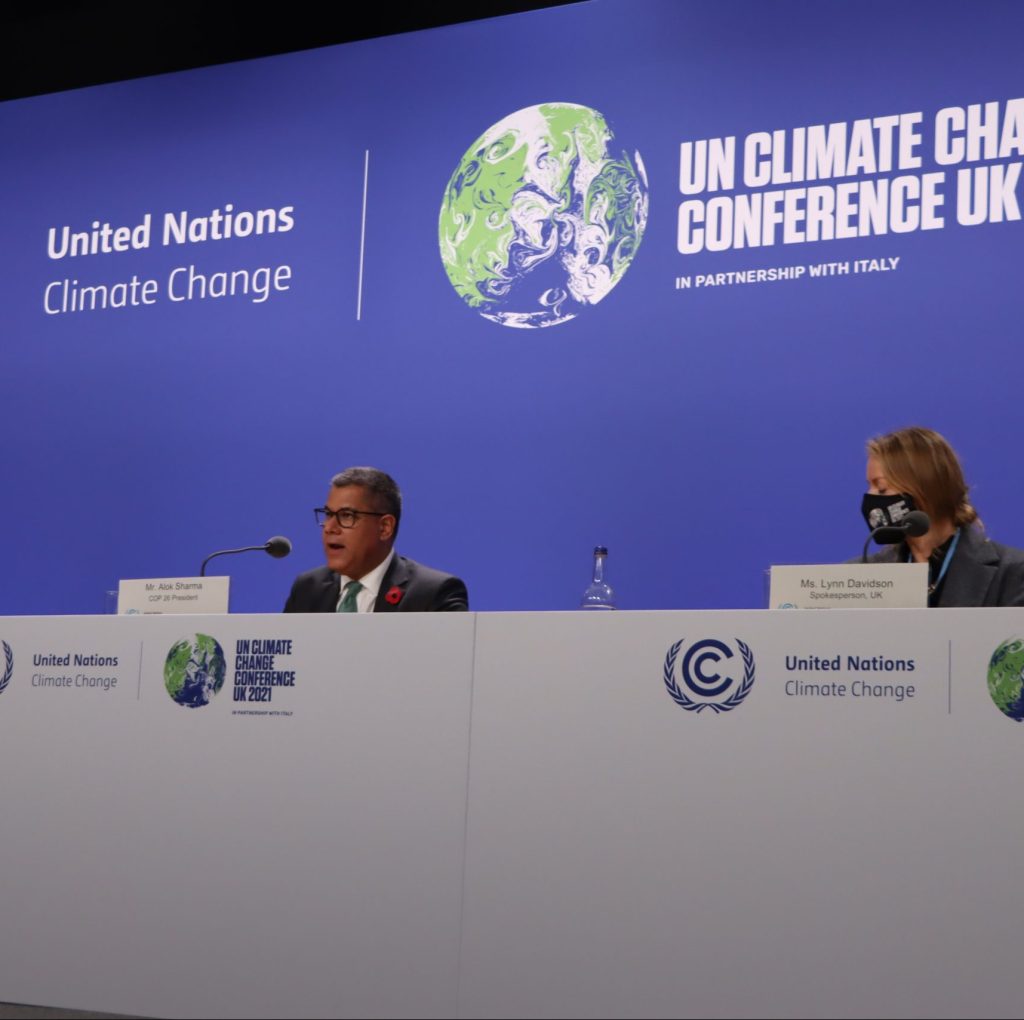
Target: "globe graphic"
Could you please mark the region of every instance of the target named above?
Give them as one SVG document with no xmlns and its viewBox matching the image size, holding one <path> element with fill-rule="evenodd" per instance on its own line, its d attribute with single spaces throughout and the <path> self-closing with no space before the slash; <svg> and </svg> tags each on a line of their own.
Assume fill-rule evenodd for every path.
<svg viewBox="0 0 1024 1020">
<path fill-rule="evenodd" d="M 1024 682 L 1021 677 L 1024 673 L 1024 641 L 1017 639 L 1011 639 L 1001 643 L 991 657 L 988 670 L 988 686 L 990 694 L 997 707 L 1009 717 L 1017 721 L 1024 721 Z"/>
<path fill-rule="evenodd" d="M 176 642 L 167 655 L 164 668 L 165 686 L 170 696 L 177 704 L 191 708 L 201 707 L 209 703 L 223 686 L 226 673 L 226 663 L 222 647 L 212 636 L 197 633 L 192 640 L 184 639 Z"/>
<path fill-rule="evenodd" d="M 603 116 L 593 109 L 569 103 L 549 103 L 517 110 L 487 130 L 465 153 L 446 187 L 439 220 L 439 241 L 442 260 L 452 286 L 467 304 L 489 320 L 511 327 L 533 328 L 562 324 L 603 299 L 625 274 L 641 242 L 648 216 L 648 183 L 640 153 L 618 149 Z"/>
</svg>

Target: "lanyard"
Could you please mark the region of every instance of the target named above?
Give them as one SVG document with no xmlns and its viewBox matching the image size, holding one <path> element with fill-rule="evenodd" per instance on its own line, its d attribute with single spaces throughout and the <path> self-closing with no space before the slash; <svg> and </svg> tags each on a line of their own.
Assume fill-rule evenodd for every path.
<svg viewBox="0 0 1024 1020">
<path fill-rule="evenodd" d="M 958 528 L 944 558 L 938 577 L 934 584 L 929 585 L 928 591 L 930 595 L 934 593 L 941 584 L 950 564 L 958 544 L 961 532 Z M 909 553 L 907 562 L 912 562 L 912 553 Z"/>
</svg>

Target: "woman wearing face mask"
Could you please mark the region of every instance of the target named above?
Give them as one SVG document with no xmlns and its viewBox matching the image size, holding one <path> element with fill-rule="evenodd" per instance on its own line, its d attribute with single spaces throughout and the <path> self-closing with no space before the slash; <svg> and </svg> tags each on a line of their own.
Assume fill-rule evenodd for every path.
<svg viewBox="0 0 1024 1020">
<path fill-rule="evenodd" d="M 929 573 L 929 607 L 1024 606 L 1024 552 L 992 542 L 985 536 L 977 512 L 971 504 L 959 459 L 946 440 L 933 430 L 913 427 L 896 431 L 870 440 L 867 446 L 867 491 L 861 509 L 870 528 L 896 523 L 912 510 L 922 510 L 930 520 L 929 531 L 918 537 L 909 537 L 904 544 L 889 546 L 870 558 L 876 562 L 927 562 Z"/>
</svg>

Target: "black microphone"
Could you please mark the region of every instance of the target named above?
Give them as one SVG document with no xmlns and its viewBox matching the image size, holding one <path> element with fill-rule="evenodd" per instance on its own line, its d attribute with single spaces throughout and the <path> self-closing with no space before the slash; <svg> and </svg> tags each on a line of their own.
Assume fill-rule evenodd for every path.
<svg viewBox="0 0 1024 1020">
<path fill-rule="evenodd" d="M 268 540 L 264 547 L 269 556 L 275 558 L 283 558 L 290 554 L 292 550 L 292 544 L 289 539 L 283 536 L 275 536 Z"/>
<path fill-rule="evenodd" d="M 904 530 L 906 537 L 920 537 L 927 533 L 931 525 L 930 519 L 927 514 L 922 511 L 914 510 L 905 515 L 897 527 Z"/>
<path fill-rule="evenodd" d="M 915 510 L 908 513 L 896 524 L 882 526 L 873 530 L 865 543 L 862 555 L 862 563 L 866 563 L 868 547 L 873 539 L 879 545 L 893 545 L 898 544 L 909 537 L 919 537 L 925 535 L 930 528 L 930 519 L 924 511 Z"/>
<path fill-rule="evenodd" d="M 274 558 L 282 558 L 290 554 L 292 547 L 290 540 L 282 536 L 274 536 L 262 545 L 217 551 L 209 555 L 203 562 L 199 576 L 205 576 L 205 569 L 210 560 L 218 556 L 249 551 L 264 551 Z"/>
</svg>

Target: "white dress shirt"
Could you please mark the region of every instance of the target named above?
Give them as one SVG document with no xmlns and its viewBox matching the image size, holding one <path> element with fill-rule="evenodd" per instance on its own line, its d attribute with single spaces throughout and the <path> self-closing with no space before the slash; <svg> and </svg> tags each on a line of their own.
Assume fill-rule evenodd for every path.
<svg viewBox="0 0 1024 1020">
<path fill-rule="evenodd" d="M 344 599 L 346 585 L 353 580 L 357 580 L 364 586 L 356 595 L 357 613 L 372 613 L 385 575 L 390 566 L 395 555 L 393 547 L 384 561 L 361 578 L 354 579 L 344 575 L 339 575 L 341 583 L 338 604 Z"/>
</svg>

